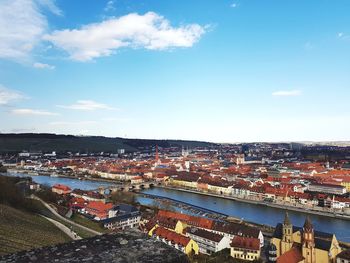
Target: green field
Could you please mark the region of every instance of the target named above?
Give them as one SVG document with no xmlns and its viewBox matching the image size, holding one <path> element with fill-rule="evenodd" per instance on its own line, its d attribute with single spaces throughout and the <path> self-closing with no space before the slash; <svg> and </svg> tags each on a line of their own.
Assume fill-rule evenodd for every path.
<svg viewBox="0 0 350 263">
<path fill-rule="evenodd" d="M 72 240 L 51 223 L 38 215 L 33 214 L 26 212 L 4 205 L 0 204 L 0 255 L 2 255 L 19 251 L 66 242 Z"/>
</svg>

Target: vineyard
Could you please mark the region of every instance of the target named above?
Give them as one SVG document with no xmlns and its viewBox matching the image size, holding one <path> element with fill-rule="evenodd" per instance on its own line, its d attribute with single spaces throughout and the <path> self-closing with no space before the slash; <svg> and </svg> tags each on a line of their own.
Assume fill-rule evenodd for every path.
<svg viewBox="0 0 350 263">
<path fill-rule="evenodd" d="M 0 204 L 0 255 L 17 252 L 23 250 L 28 250 L 34 248 L 50 245 L 66 242 L 71 239 L 62 232 L 51 223 L 38 215 L 29 213 Z"/>
</svg>

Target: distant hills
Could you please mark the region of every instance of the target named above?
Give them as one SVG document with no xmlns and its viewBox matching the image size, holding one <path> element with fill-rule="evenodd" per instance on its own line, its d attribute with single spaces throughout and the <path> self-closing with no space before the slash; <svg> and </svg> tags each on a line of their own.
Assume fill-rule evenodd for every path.
<svg viewBox="0 0 350 263">
<path fill-rule="evenodd" d="M 208 147 L 216 145 L 208 142 L 197 141 L 175 140 L 161 140 L 139 139 L 114 138 L 99 136 L 84 136 L 62 135 L 43 133 L 26 133 L 16 134 L 12 133 L 8 134 L 0 134 L 0 152 L 4 153 L 7 152 L 35 151 L 50 152 L 55 151 L 59 153 L 71 151 L 72 152 L 91 153 L 102 152 L 117 153 L 118 149 L 125 149 L 126 152 L 133 152 L 153 147 L 157 145 L 160 147 L 186 147 L 190 148 L 201 147 Z"/>
</svg>

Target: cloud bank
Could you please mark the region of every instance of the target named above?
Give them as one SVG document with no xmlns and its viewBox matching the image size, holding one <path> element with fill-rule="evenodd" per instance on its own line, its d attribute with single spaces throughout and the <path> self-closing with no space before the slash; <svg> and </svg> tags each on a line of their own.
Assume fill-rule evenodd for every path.
<svg viewBox="0 0 350 263">
<path fill-rule="evenodd" d="M 9 89 L 4 86 L 0 84 L 0 105 L 6 105 L 12 102 L 25 98 L 23 94 L 17 91 Z"/>
<path fill-rule="evenodd" d="M 78 100 L 75 104 L 69 105 L 57 105 L 58 107 L 66 109 L 77 110 L 87 111 L 102 110 L 116 110 L 116 108 L 109 106 L 105 104 L 96 102 L 92 100 Z"/>
<path fill-rule="evenodd" d="M 108 56 L 114 53 L 119 49 L 128 47 L 133 49 L 142 48 L 153 50 L 162 50 L 180 47 L 190 47 L 199 40 L 201 36 L 205 33 L 205 28 L 197 24 L 190 24 L 177 27 L 171 26 L 169 21 L 163 17 L 153 12 L 149 12 L 143 15 L 132 13 L 118 18 L 114 18 L 98 23 L 89 24 L 77 29 L 73 29 L 57 30 L 44 36 L 44 39 L 50 42 L 55 46 L 63 50 L 68 53 L 71 59 L 79 61 L 88 61 L 99 57 Z"/>
<path fill-rule="evenodd" d="M 62 13 L 53 0 L 0 0 L 0 58 L 3 58 L 18 61 L 26 61 L 35 47 L 42 41 L 42 37 L 46 32 L 48 28 L 48 23 L 46 18 L 42 11 L 44 7 L 55 14 L 61 15 Z"/>
<path fill-rule="evenodd" d="M 59 114 L 52 112 L 42 110 L 38 110 L 32 109 L 22 108 L 24 109 L 15 109 L 11 111 L 12 114 L 17 115 L 26 115 L 31 116 L 35 115 L 40 116 L 55 116 L 59 115 Z"/>
</svg>

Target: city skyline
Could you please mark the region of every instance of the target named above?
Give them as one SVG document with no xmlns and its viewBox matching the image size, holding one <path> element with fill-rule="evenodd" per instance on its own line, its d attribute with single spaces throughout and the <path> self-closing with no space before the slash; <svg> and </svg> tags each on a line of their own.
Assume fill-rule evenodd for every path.
<svg viewBox="0 0 350 263">
<path fill-rule="evenodd" d="M 304 2 L 286 1 L 279 3 L 272 1 L 168 1 L 90 1 L 17 0 L 0 2 L 0 117 L 2 121 L 0 132 L 44 132 L 64 134 L 98 135 L 112 137 L 167 139 L 187 139 L 226 143 L 260 141 L 349 141 L 350 121 L 348 105 L 350 76 L 347 71 L 350 67 L 350 41 L 349 16 L 350 4 L 346 1 L 312 1 Z"/>
</svg>

